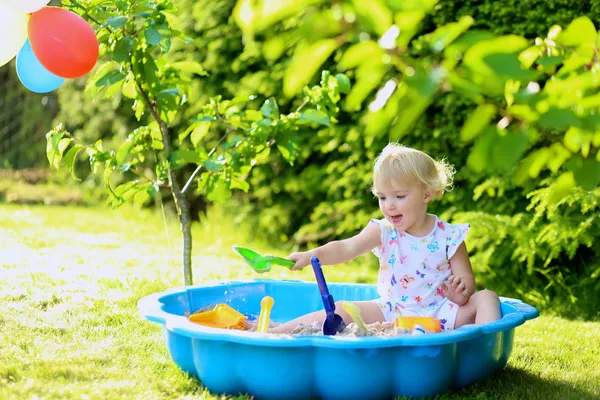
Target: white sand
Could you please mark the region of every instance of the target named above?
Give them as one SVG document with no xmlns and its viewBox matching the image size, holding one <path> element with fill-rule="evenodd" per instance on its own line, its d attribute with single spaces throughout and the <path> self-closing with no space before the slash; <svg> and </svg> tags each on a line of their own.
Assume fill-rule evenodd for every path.
<svg viewBox="0 0 600 400">
<path fill-rule="evenodd" d="M 403 329 L 398 332 L 395 331 L 393 322 L 379 322 L 368 325 L 366 331 L 354 323 L 350 323 L 342 332 L 335 336 L 345 336 L 356 337 L 369 336 L 395 336 L 409 334 L 413 332 L 408 329 Z M 323 335 L 322 328 L 322 324 L 317 322 L 307 325 L 300 325 L 294 329 L 290 334 L 272 334 L 275 336 L 288 336 L 292 335 L 297 336 L 319 336 Z M 193 314 L 210 311 L 215 307 L 213 306 L 208 306 L 191 313 Z M 271 322 L 268 328 L 273 328 L 281 324 Z M 255 327 L 250 328 L 247 332 L 255 332 Z M 186 312 L 185 316 L 188 317 L 190 314 Z"/>
</svg>

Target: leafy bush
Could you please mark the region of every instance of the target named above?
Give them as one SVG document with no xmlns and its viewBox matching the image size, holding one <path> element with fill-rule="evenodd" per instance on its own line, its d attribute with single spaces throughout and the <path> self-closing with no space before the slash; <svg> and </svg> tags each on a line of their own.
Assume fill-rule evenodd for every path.
<svg viewBox="0 0 600 400">
<path fill-rule="evenodd" d="M 515 293 L 541 306 L 568 301 L 595 315 L 593 295 L 598 268 L 593 243 L 599 232 L 591 227 L 595 217 L 592 197 L 600 182 L 599 124 L 596 115 L 598 52 L 596 30 L 588 18 L 576 18 L 580 12 L 596 15 L 596 4 L 576 6 L 556 19 L 543 17 L 530 26 L 517 25 L 517 33 L 541 35 L 534 43 L 514 34 L 508 22 L 491 30 L 506 36 L 496 37 L 489 31 L 474 30 L 470 26 L 485 27 L 486 21 L 473 20 L 468 13 L 506 22 L 525 7 L 533 8 L 532 15 L 541 16 L 533 1 L 501 11 L 497 2 L 472 2 L 451 11 L 448 2 L 422 1 L 412 3 L 374 1 L 371 5 L 349 2 L 322 9 L 314 6 L 301 14 L 289 4 L 275 11 L 257 6 L 251 14 L 236 13 L 238 23 L 253 47 L 279 39 L 281 26 L 273 25 L 273 20 L 283 20 L 293 38 L 298 31 L 330 22 L 330 30 L 299 43 L 285 42 L 281 45 L 292 53 L 281 87 L 287 96 L 295 95 L 298 85 L 308 81 L 322 63 L 331 68 L 330 62 L 353 78 L 353 89 L 343 104 L 346 114 L 340 116 L 340 125 L 321 129 L 305 139 L 296 165 L 289 168 L 262 168 L 253 175 L 253 185 L 271 184 L 252 193 L 248 213 L 260 208 L 260 214 L 253 214 L 262 232 L 285 238 L 292 237 L 296 244 L 312 246 L 323 241 L 355 234 L 377 210 L 369 191 L 370 161 L 390 138 L 424 150 L 437 157 L 446 156 L 458 169 L 456 189 L 432 209 L 450 219 L 470 218 L 473 225 L 482 224 L 472 235 L 474 260 L 484 282 L 491 282 L 501 292 Z M 250 6 L 246 0 L 239 0 L 239 10 Z M 565 31 L 553 24 L 556 20 L 565 24 Z M 387 34 L 393 36 L 390 43 L 383 42 Z"/>
<path fill-rule="evenodd" d="M 510 215 L 494 214 L 476 211 L 458 213 L 454 216 L 457 221 L 475 221 L 468 243 L 474 253 L 472 261 L 475 268 L 482 278 L 481 284 L 490 286 L 504 295 L 522 298 L 545 308 L 552 308 L 566 314 L 595 318 L 600 316 L 597 305 L 597 294 L 600 289 L 600 267 L 597 263 L 600 253 L 595 243 L 600 235 L 598 224 L 600 208 L 600 188 L 590 192 L 580 189 L 575 190 L 556 203 L 549 202 L 548 187 L 529 193 L 531 203 L 526 212 Z"/>
</svg>

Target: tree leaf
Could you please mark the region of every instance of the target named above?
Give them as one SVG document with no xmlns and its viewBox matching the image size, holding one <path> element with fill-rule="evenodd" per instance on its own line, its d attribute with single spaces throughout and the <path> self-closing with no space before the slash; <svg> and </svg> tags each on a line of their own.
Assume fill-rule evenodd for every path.
<svg viewBox="0 0 600 400">
<path fill-rule="evenodd" d="M 434 52 L 441 52 L 474 24 L 474 19 L 469 16 L 462 16 L 458 22 L 451 23 L 438 27 L 433 33 L 426 35 L 431 47 Z"/>
<path fill-rule="evenodd" d="M 463 60 L 463 64 L 476 74 L 474 78 L 479 84 L 480 88 L 492 95 L 502 95 L 504 88 L 504 83 L 502 79 L 498 79 L 497 72 L 503 73 L 504 77 L 510 77 L 517 74 L 518 79 L 524 79 L 534 73 L 533 71 L 521 70 L 521 65 L 517 57 L 516 53 L 527 47 L 528 43 L 526 39 L 520 36 L 514 35 L 507 35 L 491 39 L 479 41 L 470 47 L 465 53 Z M 506 61 L 510 65 L 503 65 Z"/>
<path fill-rule="evenodd" d="M 207 198 L 211 201 L 218 203 L 222 203 L 231 198 L 232 194 L 228 184 L 222 176 L 219 176 L 218 179 L 214 179 L 208 186 L 208 191 Z"/>
<path fill-rule="evenodd" d="M 167 88 L 169 89 L 164 89 L 156 93 L 156 96 L 162 99 L 165 99 L 169 97 L 175 97 L 180 95 L 181 90 L 178 88 Z"/>
<path fill-rule="evenodd" d="M 537 59 L 537 63 L 546 71 L 555 67 L 559 65 L 564 61 L 564 57 L 562 56 L 549 56 L 545 57 L 542 57 Z"/>
<path fill-rule="evenodd" d="M 594 43 L 586 42 L 581 44 L 578 48 L 569 55 L 563 63 L 563 65 L 557 73 L 558 76 L 564 77 L 568 73 L 576 70 L 587 65 L 592 63 L 596 54 L 596 47 Z"/>
<path fill-rule="evenodd" d="M 571 156 L 571 153 L 560 143 L 553 143 L 550 147 L 551 155 L 548 160 L 547 164 L 552 173 L 556 173 L 562 166 Z"/>
<path fill-rule="evenodd" d="M 118 29 L 124 26 L 125 26 L 129 19 L 125 16 L 113 16 L 115 17 L 110 17 L 107 21 L 107 23 L 111 28 Z"/>
<path fill-rule="evenodd" d="M 399 106 L 400 114 L 390 131 L 390 139 L 396 141 L 402 138 L 432 102 L 434 96 L 437 92 L 444 72 L 440 70 L 435 70 L 428 73 L 421 71 L 416 71 L 413 76 L 406 77 L 404 81 L 408 85 L 408 90 L 404 96 L 399 101 Z"/>
<path fill-rule="evenodd" d="M 493 143 L 493 151 L 491 152 L 490 165 L 490 171 L 495 173 L 494 169 L 498 169 L 502 171 L 507 171 L 513 168 L 517 162 L 522 156 L 526 149 L 529 143 L 529 139 L 525 132 L 521 131 L 516 131 L 504 130 L 502 134 L 498 134 L 496 130 L 496 137 Z"/>
<path fill-rule="evenodd" d="M 527 69 L 531 67 L 535 61 L 539 59 L 544 53 L 540 46 L 534 45 L 524 50 L 518 55 L 518 59 L 523 67 Z"/>
<path fill-rule="evenodd" d="M 371 40 L 357 43 L 350 46 L 344 53 L 338 64 L 338 68 L 342 71 L 355 68 L 359 65 L 368 60 L 380 58 L 384 53 L 383 49 L 375 42 Z"/>
<path fill-rule="evenodd" d="M 479 135 L 486 126 L 488 126 L 495 114 L 495 107 L 490 104 L 481 104 L 471 113 L 461 130 L 460 135 L 461 140 L 466 141 L 470 141 Z"/>
<path fill-rule="evenodd" d="M 144 102 L 138 99 L 134 102 L 134 106 L 133 107 L 135 112 L 135 116 L 138 121 L 140 121 L 142 116 L 144 115 L 146 109 L 145 104 Z"/>
<path fill-rule="evenodd" d="M 465 64 L 475 71 L 482 72 L 488 72 L 489 69 L 483 61 L 484 57 L 494 54 L 512 54 L 523 50 L 528 44 L 527 40 L 521 36 L 513 35 L 506 35 L 487 40 L 483 40 L 476 43 L 467 50 L 463 60 Z"/>
<path fill-rule="evenodd" d="M 80 179 L 76 176 L 75 169 L 75 165 L 76 165 L 75 161 L 78 154 L 83 150 L 83 146 L 79 144 L 75 144 L 70 148 L 64 156 L 63 159 L 64 162 L 67 166 L 70 172 L 73 179 L 80 181 Z"/>
<path fill-rule="evenodd" d="M 121 67 L 117 62 L 111 61 L 112 62 L 107 62 L 101 65 L 96 71 L 93 77 L 89 79 L 86 84 L 86 90 L 91 92 L 94 97 L 101 89 L 96 84 L 98 80 L 105 76 L 112 71 L 117 70 Z"/>
<path fill-rule="evenodd" d="M 497 127 L 489 126 L 480 137 L 476 141 L 467 159 L 467 166 L 471 169 L 479 173 L 481 173 L 489 169 L 489 163 L 493 149 L 494 142 L 497 135 L 495 131 Z"/>
<path fill-rule="evenodd" d="M 565 166 L 572 172 L 576 182 L 586 190 L 590 191 L 596 188 L 600 183 L 600 163 L 594 159 L 583 159 L 580 155 L 576 155 L 567 162 Z"/>
<path fill-rule="evenodd" d="M 158 46 L 165 37 L 157 30 L 153 27 L 151 26 L 146 29 L 145 34 L 146 41 L 150 44 L 154 46 Z"/>
<path fill-rule="evenodd" d="M 239 12 L 241 19 L 245 20 L 248 25 L 254 30 L 261 31 L 278 22 L 296 14 L 306 9 L 308 5 L 320 2 L 320 0 L 280 0 L 276 1 L 259 2 L 261 9 L 253 8 L 253 1 L 239 1 L 248 9 L 243 9 Z"/>
<path fill-rule="evenodd" d="M 113 98 L 117 93 L 121 92 L 125 82 L 124 80 L 119 80 L 111 85 L 106 87 L 104 94 L 104 98 Z"/>
<path fill-rule="evenodd" d="M 230 186 L 231 188 L 235 188 L 240 189 L 246 193 L 248 192 L 250 186 L 248 182 L 240 178 L 240 177 L 235 176 L 231 178 Z"/>
<path fill-rule="evenodd" d="M 558 43 L 564 46 L 578 46 L 583 43 L 588 42 L 595 43 L 597 34 L 593 22 L 587 17 L 583 16 L 572 21 L 563 32 L 559 34 L 556 40 Z"/>
<path fill-rule="evenodd" d="M 528 146 L 529 139 L 526 133 L 522 131 L 510 131 L 504 130 L 501 135 L 495 126 L 489 126 L 478 139 L 467 159 L 467 165 L 475 171 L 480 173 L 485 171 L 493 173 L 500 171 L 507 171 L 514 167 Z"/>
<path fill-rule="evenodd" d="M 113 190 L 111 184 L 110 180 L 114 171 L 110 165 L 108 161 L 105 167 L 103 177 L 104 175 L 104 182 L 105 188 L 109 195 L 109 197 L 106 201 L 114 207 L 120 205 L 120 199 Z"/>
<path fill-rule="evenodd" d="M 264 164 L 268 162 L 271 151 L 271 147 L 266 147 L 262 150 L 257 150 L 253 160 L 252 160 L 250 164 L 253 165 L 258 164 L 256 165 Z"/>
<path fill-rule="evenodd" d="M 523 185 L 528 180 L 537 178 L 546 165 L 552 154 L 552 151 L 548 148 L 542 148 L 533 152 L 521 161 L 519 168 L 515 174 L 515 182 L 519 185 Z"/>
<path fill-rule="evenodd" d="M 392 25 L 393 19 L 392 13 L 383 0 L 372 0 L 368 2 L 364 2 L 363 0 L 353 0 L 354 6 L 359 18 L 364 20 L 379 36 L 383 35 L 389 28 Z"/>
<path fill-rule="evenodd" d="M 66 133 L 61 126 L 58 126 L 46 134 L 47 139 L 46 152 L 48 161 L 51 166 L 56 168 L 54 160 L 56 158 L 56 154 L 58 150 L 58 142 L 63 138 Z"/>
<path fill-rule="evenodd" d="M 300 118 L 301 121 L 304 121 L 330 126 L 331 122 L 330 117 L 325 112 L 314 109 L 309 109 L 302 112 Z"/>
<path fill-rule="evenodd" d="M 286 48 L 286 43 L 285 39 L 280 36 L 275 36 L 265 41 L 263 45 L 262 52 L 264 56 L 268 61 L 273 62 L 277 61 L 283 54 Z"/>
<path fill-rule="evenodd" d="M 311 79 L 322 65 L 330 56 L 338 46 L 338 42 L 334 39 L 324 39 L 309 45 L 299 45 L 289 66 L 285 74 L 283 84 L 283 89 L 285 97 L 291 97 L 295 95 L 300 91 L 302 87 L 309 83 Z"/>
<path fill-rule="evenodd" d="M 546 129 L 550 129 L 563 130 L 568 128 L 572 126 L 579 127 L 582 125 L 581 121 L 575 114 L 572 110 L 563 108 L 550 107 L 547 112 L 546 112 L 539 118 L 538 122 L 539 126 Z"/>
<path fill-rule="evenodd" d="M 73 139 L 69 137 L 65 137 L 63 138 L 62 138 L 56 143 L 54 160 L 53 160 L 55 169 L 58 169 L 60 165 L 60 161 L 62 160 L 64 152 L 69 146 L 73 140 Z M 53 144 L 54 146 L 54 141 Z"/>
<path fill-rule="evenodd" d="M 581 152 L 585 158 L 589 154 L 590 146 L 592 141 L 593 133 L 585 131 L 576 127 L 572 126 L 566 131 L 564 138 L 564 144 L 567 149 L 574 153 Z"/>
<path fill-rule="evenodd" d="M 288 162 L 291 165 L 293 165 L 296 158 L 299 146 L 300 139 L 297 133 L 292 131 L 286 131 L 278 134 L 276 141 L 277 147 L 282 155 Z"/>
<path fill-rule="evenodd" d="M 344 104 L 344 109 L 351 111 L 358 111 L 361 107 L 362 103 L 373 91 L 376 88 L 381 84 L 381 81 L 389 70 L 387 66 L 368 65 L 367 71 L 361 73 L 360 76 L 357 72 L 357 78 L 350 92 L 346 98 Z"/>
<path fill-rule="evenodd" d="M 204 69 L 201 64 L 195 61 L 178 61 L 180 62 L 175 62 L 171 64 L 171 68 L 172 67 L 177 70 L 184 71 L 184 72 L 197 74 L 203 76 L 208 76 L 208 73 Z"/>
<path fill-rule="evenodd" d="M 202 164 L 203 160 L 199 153 L 193 150 L 184 149 L 174 150 L 169 159 L 171 165 L 174 169 L 178 169 L 190 163 L 197 165 Z"/>
<path fill-rule="evenodd" d="M 344 74 L 337 74 L 336 73 L 335 78 L 337 80 L 339 91 L 340 93 L 347 94 L 350 92 L 352 86 L 351 85 L 350 79 Z"/>
<path fill-rule="evenodd" d="M 207 170 L 211 172 L 216 172 L 220 170 L 227 162 L 227 160 L 225 159 L 219 159 L 213 160 L 215 159 L 211 160 L 206 160 L 204 161 L 204 165 Z"/>
<path fill-rule="evenodd" d="M 199 118 L 197 117 L 192 118 L 192 121 L 197 122 L 209 122 L 214 121 L 217 119 L 214 117 L 205 115 Z"/>
<path fill-rule="evenodd" d="M 511 79 L 526 82 L 536 80 L 539 74 L 540 73 L 523 68 L 517 54 L 490 54 L 483 57 L 484 62 L 499 76 L 505 79 Z"/>
<path fill-rule="evenodd" d="M 557 203 L 566 196 L 570 192 L 572 188 L 576 187 L 576 182 L 572 171 L 568 171 L 560 175 L 553 183 L 550 190 L 549 197 L 549 203 Z"/>
<path fill-rule="evenodd" d="M 148 194 L 148 189 L 144 190 L 140 189 L 142 190 L 137 191 L 133 197 L 134 204 L 135 203 L 139 205 L 143 205 L 151 199 L 151 197 L 149 193 Z"/>
<path fill-rule="evenodd" d="M 156 86 L 157 80 L 157 67 L 151 54 L 146 52 L 138 47 L 134 52 L 134 56 L 132 58 L 132 69 L 136 80 L 141 83 L 142 81 L 146 85 L 151 88 Z"/>
<path fill-rule="evenodd" d="M 101 88 L 105 86 L 111 86 L 125 79 L 127 77 L 118 71 L 110 71 L 105 75 L 95 82 L 96 87 Z"/>
<path fill-rule="evenodd" d="M 123 38 L 118 41 L 115 45 L 112 57 L 116 61 L 122 63 L 130 61 L 133 49 L 135 45 L 135 41 L 132 37 L 128 36 L 124 36 Z"/>
<path fill-rule="evenodd" d="M 466 51 L 475 44 L 485 40 L 495 38 L 492 32 L 481 30 L 469 30 L 460 36 L 445 48 L 444 55 L 445 59 L 443 64 L 451 71 L 463 58 Z"/>
<path fill-rule="evenodd" d="M 126 80 L 122 88 L 122 92 L 125 97 L 132 99 L 136 99 L 137 97 L 137 89 L 136 84 L 132 76 L 130 75 L 129 75 Z"/>
<path fill-rule="evenodd" d="M 274 119 L 279 119 L 279 114 L 280 116 L 279 110 L 276 99 L 275 99 L 271 97 L 264 102 L 260 110 L 262 114 L 265 118 Z"/>
<path fill-rule="evenodd" d="M 399 47 L 406 47 L 410 41 L 417 32 L 420 27 L 421 22 L 427 13 L 424 9 L 414 9 L 412 10 L 407 10 L 398 12 L 394 15 L 394 19 L 396 26 L 400 27 L 400 33 L 396 40 L 396 42 Z"/>
<path fill-rule="evenodd" d="M 119 197 L 123 197 L 122 196 L 127 194 L 127 192 L 131 191 L 137 185 L 137 181 L 128 181 L 124 183 L 117 186 L 114 190 L 114 194 Z"/>
<path fill-rule="evenodd" d="M 194 148 L 197 148 L 203 138 L 208 134 L 211 124 L 210 122 L 201 122 L 197 124 L 196 128 L 194 128 L 190 136 L 190 139 Z"/>
<path fill-rule="evenodd" d="M 134 146 L 135 145 L 134 141 L 130 138 L 129 138 L 124 142 L 122 143 L 117 152 L 115 158 L 117 163 L 119 164 L 123 164 L 129 155 L 129 154 L 131 150 Z"/>
</svg>

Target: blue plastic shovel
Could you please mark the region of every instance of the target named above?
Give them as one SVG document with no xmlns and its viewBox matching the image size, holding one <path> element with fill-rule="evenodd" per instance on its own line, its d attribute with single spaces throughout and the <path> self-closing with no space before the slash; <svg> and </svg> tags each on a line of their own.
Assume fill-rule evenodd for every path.
<svg viewBox="0 0 600 400">
<path fill-rule="evenodd" d="M 346 324 L 342 317 L 335 313 L 335 303 L 332 295 L 330 294 L 322 271 L 321 264 L 318 258 L 313 256 L 311 258 L 311 262 L 317 281 L 326 312 L 326 317 L 323 323 L 323 335 L 334 335 L 341 332 L 345 329 Z"/>
</svg>

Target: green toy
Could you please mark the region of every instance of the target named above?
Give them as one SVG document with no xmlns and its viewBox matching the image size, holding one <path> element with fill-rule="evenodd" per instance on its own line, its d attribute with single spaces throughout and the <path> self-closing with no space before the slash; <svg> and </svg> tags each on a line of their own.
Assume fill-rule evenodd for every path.
<svg viewBox="0 0 600 400">
<path fill-rule="evenodd" d="M 233 246 L 233 250 L 245 260 L 252 269 L 259 273 L 264 273 L 271 270 L 271 265 L 278 265 L 290 269 L 295 265 L 295 261 L 276 256 L 270 255 L 262 256 L 253 250 L 237 246 Z"/>
</svg>

